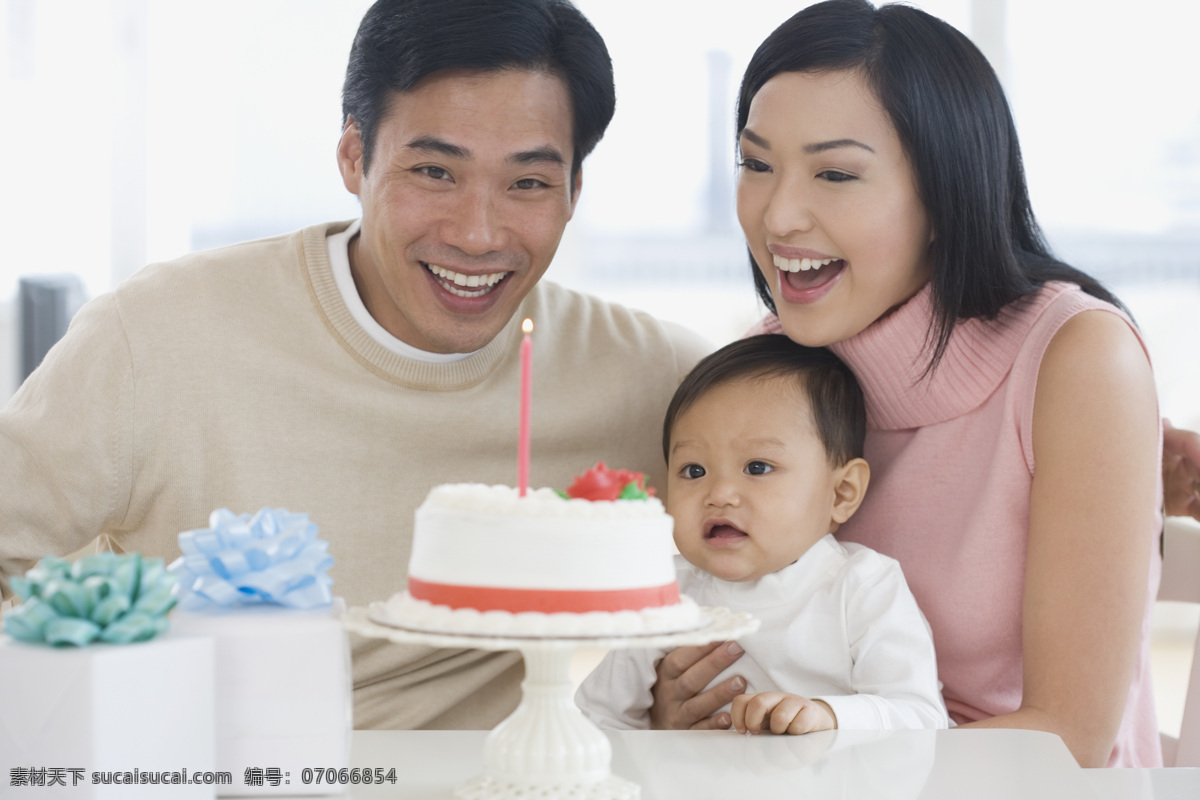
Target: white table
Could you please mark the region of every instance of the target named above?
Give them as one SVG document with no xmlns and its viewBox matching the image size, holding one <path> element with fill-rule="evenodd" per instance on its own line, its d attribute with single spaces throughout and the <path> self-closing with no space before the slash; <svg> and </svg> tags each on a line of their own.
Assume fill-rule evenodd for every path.
<svg viewBox="0 0 1200 800">
<path fill-rule="evenodd" d="M 1081 770 L 1058 737 L 1038 732 L 1008 730 L 952 730 L 948 731 L 826 732 L 797 737 L 742 736 L 729 732 L 611 732 L 614 774 L 640 784 L 643 800 L 689 800 L 732 797 L 801 798 L 808 800 L 857 800 L 861 798 L 1011 800 L 1069 800 L 1076 798 L 1143 800 L 1199 800 L 1200 770 Z M 450 800 L 454 787 L 482 773 L 485 731 L 356 731 L 353 735 L 351 767 L 396 770 L 396 784 L 341 786 L 342 797 Z"/>
</svg>

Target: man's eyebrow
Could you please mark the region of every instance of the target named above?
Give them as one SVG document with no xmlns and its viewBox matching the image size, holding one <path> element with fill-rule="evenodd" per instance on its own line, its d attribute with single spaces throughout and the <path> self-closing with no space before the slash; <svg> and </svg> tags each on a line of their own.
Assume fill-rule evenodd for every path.
<svg viewBox="0 0 1200 800">
<path fill-rule="evenodd" d="M 432 135 L 422 135 L 408 142 L 405 147 L 412 149 L 435 153 L 458 159 L 467 160 L 472 158 L 471 152 L 467 149 Z"/>
<path fill-rule="evenodd" d="M 462 160 L 471 160 L 474 154 L 468 149 L 432 135 L 421 135 L 406 144 L 406 148 L 434 153 Z M 565 165 L 566 161 L 561 153 L 554 147 L 547 145 L 511 154 L 506 160 L 510 163 L 521 165 L 550 164 Z"/>
<path fill-rule="evenodd" d="M 560 151 L 549 144 L 526 151 L 517 152 L 509 156 L 506 160 L 511 163 L 528 166 L 542 164 L 565 165 L 566 161 Z"/>
</svg>

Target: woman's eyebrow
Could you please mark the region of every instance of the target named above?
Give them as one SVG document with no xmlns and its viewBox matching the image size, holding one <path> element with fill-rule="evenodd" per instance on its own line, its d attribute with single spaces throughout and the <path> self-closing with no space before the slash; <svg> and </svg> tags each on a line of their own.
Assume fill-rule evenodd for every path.
<svg viewBox="0 0 1200 800">
<path fill-rule="evenodd" d="M 755 145 L 764 149 L 770 149 L 770 142 L 757 134 L 746 126 L 741 132 L 740 136 L 745 138 Z"/>
<path fill-rule="evenodd" d="M 857 147 L 875 154 L 875 149 L 865 143 L 851 138 L 843 138 L 810 144 L 803 146 L 803 152 L 807 154 L 816 154 L 835 149 L 850 147 Z M 770 142 L 747 127 L 742 129 L 741 136 L 748 140 L 753 144 L 767 150 L 771 149 Z"/>
<path fill-rule="evenodd" d="M 857 147 L 875 153 L 875 149 L 864 143 L 853 139 L 845 138 L 806 145 L 803 149 L 806 154 L 816 154 L 830 150 L 848 147 Z"/>
</svg>

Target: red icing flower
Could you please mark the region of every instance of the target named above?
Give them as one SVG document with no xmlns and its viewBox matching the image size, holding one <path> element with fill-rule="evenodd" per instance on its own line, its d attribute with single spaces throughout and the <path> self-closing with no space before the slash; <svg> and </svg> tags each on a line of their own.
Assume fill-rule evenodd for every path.
<svg viewBox="0 0 1200 800">
<path fill-rule="evenodd" d="M 653 496 L 655 490 L 644 486 L 645 477 L 643 473 L 628 470 L 607 468 L 603 461 L 581 475 L 576 476 L 571 486 L 567 488 L 566 494 L 569 498 L 584 499 L 593 501 L 602 500 L 635 499 Z"/>
</svg>

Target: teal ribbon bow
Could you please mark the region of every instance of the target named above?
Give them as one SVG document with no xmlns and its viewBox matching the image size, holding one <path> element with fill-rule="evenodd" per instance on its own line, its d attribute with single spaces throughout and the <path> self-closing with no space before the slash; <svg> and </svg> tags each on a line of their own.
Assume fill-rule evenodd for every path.
<svg viewBox="0 0 1200 800">
<path fill-rule="evenodd" d="M 144 559 L 138 554 L 101 553 L 84 557 L 74 563 L 47 555 L 24 576 L 11 578 L 12 589 L 24 602 L 4 616 L 4 630 L 16 640 L 60 646 L 84 646 L 97 641 L 115 644 L 125 644 L 152 639 L 168 627 L 166 614 L 175 604 L 174 592 L 175 578 L 166 571 L 162 559 Z"/>
<path fill-rule="evenodd" d="M 183 555 L 170 565 L 169 571 L 179 579 L 180 608 L 192 610 L 214 607 L 272 604 L 301 609 L 309 609 L 332 603 L 331 578 L 325 573 L 335 560 L 328 554 L 328 543 L 317 538 L 317 527 L 304 513 L 292 513 L 284 509 L 261 508 L 252 518 L 249 514 L 236 515 L 226 509 L 215 510 L 210 517 L 210 528 L 179 533 L 178 542 Z"/>
</svg>

